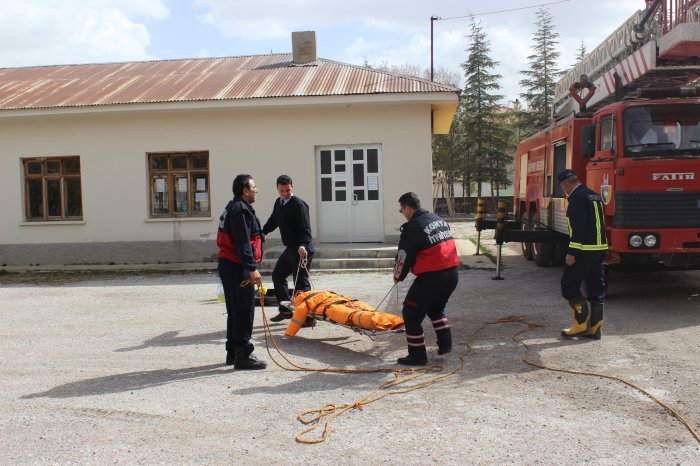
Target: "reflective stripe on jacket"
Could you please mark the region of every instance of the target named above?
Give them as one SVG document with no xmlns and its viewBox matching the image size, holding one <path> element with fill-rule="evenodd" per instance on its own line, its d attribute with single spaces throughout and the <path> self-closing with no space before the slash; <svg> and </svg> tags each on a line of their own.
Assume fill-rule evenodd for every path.
<svg viewBox="0 0 700 466">
<path fill-rule="evenodd" d="M 604 205 L 601 198 L 598 194 L 581 184 L 576 187 L 568 197 L 569 204 L 566 213 L 570 239 L 567 254 L 576 256 L 579 252 L 594 251 L 604 251 L 608 249 L 604 217 Z"/>
</svg>

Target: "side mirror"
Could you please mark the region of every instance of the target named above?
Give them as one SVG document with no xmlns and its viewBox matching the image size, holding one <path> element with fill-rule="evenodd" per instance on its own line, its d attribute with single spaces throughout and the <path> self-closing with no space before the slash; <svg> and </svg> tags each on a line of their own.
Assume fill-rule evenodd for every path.
<svg viewBox="0 0 700 466">
<path fill-rule="evenodd" d="M 587 125 L 582 127 L 581 150 L 581 156 L 584 158 L 591 158 L 595 153 L 595 125 Z"/>
</svg>

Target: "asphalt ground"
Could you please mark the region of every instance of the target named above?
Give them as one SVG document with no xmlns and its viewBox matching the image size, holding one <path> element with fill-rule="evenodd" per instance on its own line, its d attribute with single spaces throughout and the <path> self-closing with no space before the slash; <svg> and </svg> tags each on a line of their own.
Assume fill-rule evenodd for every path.
<svg viewBox="0 0 700 466">
<path fill-rule="evenodd" d="M 697 393 L 700 358 L 700 272 L 612 274 L 602 341 L 563 341 L 557 335 L 570 322 L 558 286 L 560 267 L 539 268 L 519 256 L 515 244 L 504 247 L 502 281 L 494 280 L 494 265 L 487 256 L 473 256 L 471 224 L 455 226 L 463 264 L 459 285 L 447 308 L 455 341 L 453 353 L 438 357 L 431 325 L 424 322 L 431 363 L 442 368 L 375 395 L 428 385 L 405 393 L 392 393 L 360 408 L 350 409 L 331 422 L 326 442 L 302 445 L 294 440 L 305 427 L 296 416 L 329 404 L 341 406 L 361 400 L 382 384 L 396 380 L 397 374 L 290 371 L 276 366 L 266 350 L 261 308 L 257 309 L 253 339 L 258 357 L 269 363 L 267 371 L 235 371 L 224 365 L 225 306 L 216 302 L 217 279 L 214 273 L 151 275 L 130 274 L 61 283 L 7 283 L 0 286 L 0 464 L 456 464 L 700 464 L 700 445 L 685 426 L 646 396 L 616 380 L 537 369 L 522 363 L 524 348 L 511 337 L 528 326 L 522 322 L 493 323 L 476 335 L 469 355 L 467 341 L 486 323 L 516 315 L 538 326 L 518 336 L 530 347 L 529 359 L 548 366 L 613 375 L 640 386 L 681 414 L 697 432 L 700 428 L 700 398 Z M 270 326 L 276 343 L 293 364 L 310 369 L 399 369 L 394 360 L 406 353 L 405 336 L 395 333 L 371 338 L 325 322 L 292 338 L 282 336 L 285 323 Z M 314 288 L 333 290 L 376 305 L 386 296 L 381 308 L 397 314 L 408 283 L 394 289 L 388 272 L 313 274 Z M 303 438 L 318 439 L 322 432 L 316 429 Z M 493 253 L 493 240 L 484 240 Z"/>
</svg>

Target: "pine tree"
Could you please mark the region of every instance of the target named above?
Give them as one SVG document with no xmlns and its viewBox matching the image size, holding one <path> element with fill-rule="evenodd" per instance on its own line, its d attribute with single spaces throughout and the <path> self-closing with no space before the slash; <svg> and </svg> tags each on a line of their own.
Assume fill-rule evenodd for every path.
<svg viewBox="0 0 700 466">
<path fill-rule="evenodd" d="M 526 77 L 519 82 L 526 91 L 520 94 L 528 106 L 528 112 L 532 121 L 537 121 L 541 124 L 549 123 L 552 107 L 555 84 L 562 74 L 557 68 L 557 60 L 560 55 L 555 48 L 559 34 L 554 31 L 553 18 L 547 9 L 542 8 L 537 11 L 536 31 L 533 37 L 533 54 L 527 57 L 531 68 L 520 72 Z"/>
<path fill-rule="evenodd" d="M 472 17 L 467 60 L 462 65 L 465 75 L 465 87 L 462 95 L 457 117 L 463 129 L 463 184 L 467 190 L 473 181 L 477 184 L 477 196 L 482 196 L 481 183 L 486 181 L 503 186 L 508 184 L 508 171 L 512 158 L 508 151 L 511 145 L 511 134 L 505 123 L 499 102 L 504 96 L 496 94 L 500 89 L 499 80 L 502 76 L 491 72 L 499 64 L 489 56 L 490 44 L 481 26 Z"/>
<path fill-rule="evenodd" d="M 460 145 L 462 140 L 459 122 L 455 119 L 452 124 L 451 131 L 447 134 L 435 135 L 433 141 L 433 169 L 435 173 L 439 170 L 444 170 L 449 188 L 449 193 L 438 193 L 438 197 L 449 197 L 454 204 L 455 195 L 454 190 L 454 185 L 461 177 L 462 170 Z"/>
<path fill-rule="evenodd" d="M 585 58 L 587 54 L 587 50 L 584 42 L 582 40 L 580 46 L 577 50 L 576 59 L 576 65 L 580 62 Z"/>
</svg>

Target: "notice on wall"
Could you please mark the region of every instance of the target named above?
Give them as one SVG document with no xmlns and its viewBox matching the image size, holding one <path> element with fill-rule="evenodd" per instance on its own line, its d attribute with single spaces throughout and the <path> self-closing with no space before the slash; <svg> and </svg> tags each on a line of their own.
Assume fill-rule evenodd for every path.
<svg viewBox="0 0 700 466">
<path fill-rule="evenodd" d="M 205 193 L 198 192 L 200 193 L 195 193 L 195 202 L 208 202 L 208 193 L 204 192 Z"/>
<path fill-rule="evenodd" d="M 206 189 L 206 179 L 204 178 L 197 178 L 196 181 L 196 191 L 205 191 Z"/>
<path fill-rule="evenodd" d="M 181 192 L 186 192 L 187 190 L 187 179 L 185 178 L 179 178 L 178 181 L 178 191 Z"/>
<path fill-rule="evenodd" d="M 368 190 L 377 190 L 379 189 L 378 182 L 378 176 L 368 176 L 367 178 L 367 182 Z"/>
<path fill-rule="evenodd" d="M 161 193 L 165 192 L 165 179 L 160 178 L 155 180 L 155 189 L 157 193 Z"/>
</svg>

